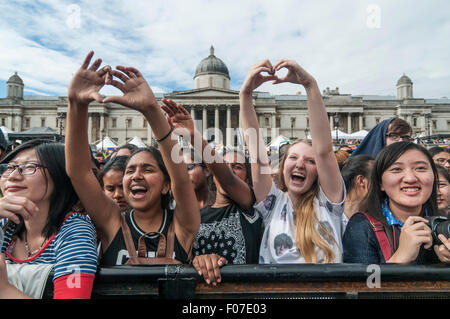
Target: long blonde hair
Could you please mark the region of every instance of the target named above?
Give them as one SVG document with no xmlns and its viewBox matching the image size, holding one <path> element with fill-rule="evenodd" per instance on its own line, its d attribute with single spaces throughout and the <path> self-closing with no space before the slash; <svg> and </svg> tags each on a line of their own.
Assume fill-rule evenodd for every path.
<svg viewBox="0 0 450 319">
<path fill-rule="evenodd" d="M 322 233 L 327 237 L 331 238 L 336 243 L 334 237 L 327 228 L 325 228 L 319 221 L 314 206 L 314 200 L 317 196 L 319 192 L 319 188 L 318 179 L 316 179 L 309 190 L 299 197 L 294 208 L 296 220 L 296 243 L 297 247 L 307 263 L 317 263 L 317 257 L 315 251 L 315 247 L 317 247 L 325 253 L 325 258 L 324 263 L 331 263 L 335 262 L 335 255 L 332 249 L 326 240 L 321 236 L 316 227 L 317 224 Z M 278 179 L 280 183 L 279 188 L 286 193 L 287 189 L 285 182 L 283 172 L 286 159 L 292 146 L 299 143 L 303 143 L 312 146 L 311 140 L 301 140 L 299 139 L 289 146 L 281 160 Z"/>
</svg>

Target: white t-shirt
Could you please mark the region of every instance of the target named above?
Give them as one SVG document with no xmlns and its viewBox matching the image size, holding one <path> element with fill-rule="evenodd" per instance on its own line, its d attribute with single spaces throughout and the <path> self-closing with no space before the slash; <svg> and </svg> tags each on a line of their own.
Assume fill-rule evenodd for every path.
<svg viewBox="0 0 450 319">
<path fill-rule="evenodd" d="M 254 206 L 263 218 L 265 228 L 260 247 L 260 264 L 288 263 L 305 263 L 305 260 L 298 249 L 296 243 L 296 218 L 293 207 L 293 204 L 288 194 L 282 191 L 272 182 L 271 190 L 265 199 Z M 328 199 L 319 185 L 319 191 L 318 195 L 314 200 L 314 206 L 319 221 L 328 231 L 335 238 L 333 239 L 323 233 L 317 224 L 317 230 L 332 249 L 335 257 L 335 263 L 342 263 L 342 241 L 343 227 L 342 218 L 346 194 L 344 185 L 344 193 L 343 200 L 339 203 L 332 203 Z M 318 264 L 325 261 L 325 253 L 317 247 L 315 249 Z"/>
</svg>

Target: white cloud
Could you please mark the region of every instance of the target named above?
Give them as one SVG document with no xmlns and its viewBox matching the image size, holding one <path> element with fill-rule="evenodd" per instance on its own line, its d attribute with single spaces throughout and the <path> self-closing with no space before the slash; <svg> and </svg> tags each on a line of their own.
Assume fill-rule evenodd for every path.
<svg viewBox="0 0 450 319">
<path fill-rule="evenodd" d="M 394 95 L 396 81 L 404 72 L 414 81 L 414 94 L 418 97 L 434 97 L 449 96 L 450 60 L 449 51 L 450 25 L 446 16 L 450 6 L 446 1 L 420 2 L 378 0 L 374 1 L 321 1 L 313 2 L 293 0 L 271 1 L 208 1 L 204 0 L 182 1 L 80 1 L 74 7 L 71 1 L 46 0 L 38 2 L 31 1 L 0 3 L 0 47 L 0 79 L 5 80 L 17 70 L 28 89 L 58 95 L 65 95 L 72 75 L 79 66 L 87 52 L 92 49 L 108 65 L 132 65 L 141 70 L 155 92 L 169 92 L 173 90 L 192 89 L 195 69 L 199 62 L 209 54 L 209 47 L 214 44 L 216 56 L 226 63 L 230 72 L 232 89 L 238 90 L 251 65 L 265 58 L 274 62 L 282 58 L 294 59 L 316 78 L 321 89 L 340 87 L 340 93 Z M 304 91 L 303 87 L 287 84 L 273 86 L 267 83 L 257 90 L 278 94 Z M 371 13 L 366 10 L 373 3 L 380 9 L 380 28 L 370 28 Z M 104 88 L 105 92 L 114 92 L 112 88 Z"/>
</svg>

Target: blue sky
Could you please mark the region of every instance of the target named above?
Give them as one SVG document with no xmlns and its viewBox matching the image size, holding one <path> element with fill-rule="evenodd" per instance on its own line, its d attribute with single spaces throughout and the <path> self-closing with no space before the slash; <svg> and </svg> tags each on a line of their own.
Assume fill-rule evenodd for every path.
<svg viewBox="0 0 450 319">
<path fill-rule="evenodd" d="M 294 59 L 316 78 L 321 89 L 339 87 L 340 93 L 358 95 L 364 94 L 395 95 L 395 83 L 404 72 L 414 82 L 414 96 L 429 98 L 450 97 L 450 18 L 450 2 L 444 0 L 414 2 L 402 0 L 318 1 L 283 0 L 211 1 L 201 0 L 179 1 L 134 0 L 128 1 L 67 1 L 55 0 L 35 1 L 22 0 L 18 1 L 0 1 L 0 97 L 6 97 L 6 80 L 16 71 L 25 81 L 25 95 L 65 95 L 72 75 L 78 68 L 87 52 L 93 48 L 96 57 L 101 57 L 105 63 L 114 66 L 121 64 L 130 65 L 140 69 L 155 92 L 167 92 L 192 89 L 195 68 L 202 59 L 208 56 L 210 46 L 214 45 L 216 55 L 226 63 L 231 77 L 231 89 L 238 90 L 250 67 L 266 57 L 274 63 L 283 58 Z M 294 94 L 303 88 L 289 84 L 273 85 L 266 83 L 258 89 L 275 94 Z M 117 94 L 117 89 L 106 87 L 101 92 L 106 95 Z"/>
</svg>

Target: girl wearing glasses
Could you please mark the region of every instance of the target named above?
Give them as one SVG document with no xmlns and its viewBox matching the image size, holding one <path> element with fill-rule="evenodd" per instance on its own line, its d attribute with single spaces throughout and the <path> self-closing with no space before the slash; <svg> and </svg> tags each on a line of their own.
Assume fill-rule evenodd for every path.
<svg viewBox="0 0 450 319">
<path fill-rule="evenodd" d="M 54 298 L 90 298 L 97 262 L 95 229 L 90 219 L 87 215 L 71 211 L 77 202 L 78 198 L 65 171 L 64 145 L 48 141 L 34 140 L 21 145 L 8 154 L 2 163 L 2 174 L 0 180 L 0 186 L 3 196 L 0 200 L 0 224 L 5 234 L 0 256 L 0 298 L 28 298 L 7 281 L 5 259 L 14 264 L 54 264 L 53 284 L 54 288 Z M 71 281 L 69 277 L 73 276 L 74 268 L 80 272 L 79 285 L 68 285 Z"/>
<path fill-rule="evenodd" d="M 189 131 L 190 141 L 198 153 L 204 155 L 203 161 L 212 174 L 216 189 L 215 201 L 212 205 L 206 206 L 201 210 L 201 225 L 194 243 L 194 254 L 193 267 L 203 276 L 207 283 L 215 285 L 221 281 L 219 268 L 226 264 L 252 264 L 257 263 L 262 221 L 258 213 L 253 210 L 254 196 L 251 187 L 251 177 L 248 162 L 244 154 L 238 151 L 230 151 L 223 153 L 216 152 L 202 137 L 200 132 L 196 130 L 190 113 L 180 105 L 170 101 L 162 107 L 168 115 L 169 120 L 176 129 L 183 129 Z"/>
<path fill-rule="evenodd" d="M 133 68 L 118 66 L 116 71 L 107 66 L 99 69 L 102 59 L 98 59 L 89 67 L 93 53 L 91 50 L 80 69 L 75 74 L 70 84 L 68 94 L 69 103 L 67 115 L 66 155 L 67 159 L 67 171 L 83 205 L 99 231 L 103 255 L 100 262 L 103 265 L 121 265 L 129 261 L 129 254 L 126 246 L 121 223 L 124 219 L 130 231 L 134 246 L 138 248 L 138 239 L 143 238 L 147 248 L 146 257 L 155 257 L 160 236 L 148 233 L 159 232 L 167 236 L 172 224 L 174 233 L 174 259 L 182 263 L 188 262 L 194 238 L 200 223 L 200 214 L 194 191 L 188 176 L 185 164 L 173 161 L 171 157 L 172 150 L 178 147 L 177 141 L 171 137 L 172 130 L 155 98 L 151 89 L 139 71 Z M 123 179 L 124 197 L 132 209 L 122 215 L 119 206 L 110 198 L 104 192 L 90 169 L 87 128 L 88 118 L 88 105 L 94 100 L 100 103 L 117 103 L 141 112 L 149 123 L 158 142 L 159 148 L 149 147 L 132 153 L 126 163 Z M 125 95 L 103 98 L 98 92 L 106 83 L 117 87 Z M 174 210 L 170 209 L 171 198 L 171 191 L 177 204 Z"/>
</svg>

